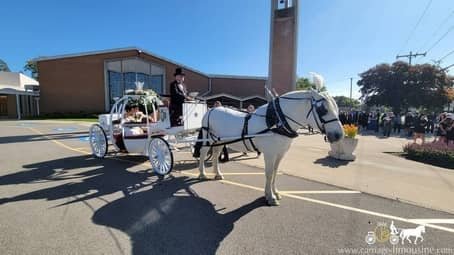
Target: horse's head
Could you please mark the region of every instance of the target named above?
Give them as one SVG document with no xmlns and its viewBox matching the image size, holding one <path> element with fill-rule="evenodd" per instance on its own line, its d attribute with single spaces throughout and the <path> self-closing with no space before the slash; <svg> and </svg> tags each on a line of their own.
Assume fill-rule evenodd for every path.
<svg viewBox="0 0 454 255">
<path fill-rule="evenodd" d="M 301 128 L 305 125 L 309 125 L 313 128 L 320 130 L 323 135 L 324 133 L 330 143 L 336 142 L 344 137 L 344 130 L 338 118 L 338 110 L 337 105 L 333 98 L 328 95 L 329 94 L 319 92 L 315 90 L 311 90 L 307 91 L 297 91 L 286 93 L 279 98 L 283 100 L 282 105 L 283 108 L 287 108 L 286 117 L 290 120 L 291 124 L 298 124 L 293 127 Z M 289 104 L 293 105 L 293 110 L 289 106 Z M 299 114 L 302 111 L 304 115 Z"/>
<path fill-rule="evenodd" d="M 327 138 L 330 143 L 336 142 L 344 137 L 344 131 L 341 123 L 338 118 L 338 108 L 336 103 L 334 99 L 326 93 L 316 91 L 312 89 L 311 94 L 311 108 L 307 114 L 307 118 L 312 127 L 317 128 L 324 134 L 326 134 Z"/>
<path fill-rule="evenodd" d="M 425 233 L 425 226 L 421 225 L 416 228 L 419 229 L 420 229 L 421 233 Z"/>
</svg>

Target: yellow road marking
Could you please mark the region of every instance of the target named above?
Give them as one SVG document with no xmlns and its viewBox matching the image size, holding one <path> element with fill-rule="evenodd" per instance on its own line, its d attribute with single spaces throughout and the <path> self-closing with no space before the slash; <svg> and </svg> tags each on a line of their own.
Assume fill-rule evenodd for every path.
<svg viewBox="0 0 454 255">
<path fill-rule="evenodd" d="M 417 221 L 417 220 L 405 218 L 388 214 L 380 213 L 368 210 L 343 205 L 310 198 L 289 194 L 282 193 L 281 195 L 287 197 L 314 203 L 328 206 L 342 209 L 355 212 L 361 213 L 378 217 L 386 218 L 419 225 L 423 225 L 431 228 L 440 230 L 452 233 L 454 233 L 454 229 L 436 225 L 426 223 Z M 264 192 L 264 189 L 262 188 L 235 182 L 227 180 L 220 180 L 220 182 L 231 185 L 245 188 L 258 191 Z M 194 176 L 198 176 L 198 175 L 190 173 L 186 173 Z"/>
<path fill-rule="evenodd" d="M 85 151 L 80 148 L 74 148 L 69 146 L 46 135 L 40 131 L 34 128 L 30 127 L 28 127 L 28 128 L 37 133 L 45 137 L 49 140 L 53 142 L 58 145 L 70 150 L 81 153 L 87 155 L 92 155 L 92 153 L 90 152 Z M 141 165 L 147 162 L 139 164 L 139 162 L 134 161 L 125 159 L 109 157 L 106 157 L 106 159 L 128 162 L 128 163 L 132 163 L 140 165 Z"/>
<path fill-rule="evenodd" d="M 280 193 L 291 194 L 356 194 L 361 193 L 360 191 L 348 190 L 309 190 L 305 191 L 280 191 Z"/>
<path fill-rule="evenodd" d="M 90 148 L 82 147 L 77 147 L 79 148 L 75 148 L 73 149 L 82 150 L 86 150 Z"/>
<path fill-rule="evenodd" d="M 299 196 L 287 193 L 283 193 L 280 195 L 287 197 L 323 205 L 342 209 L 374 216 L 379 217 L 410 223 L 419 225 L 423 225 L 431 228 L 440 230 L 452 233 L 454 233 L 454 229 L 423 222 L 417 219 L 413 219 L 405 218 L 388 214 L 380 213 L 372 211 L 339 204 L 324 201 L 316 199 Z M 53 139 L 39 131 L 33 128 L 29 127 L 33 131 L 44 136 L 56 144 L 73 151 L 79 152 L 83 154 L 91 154 L 84 151 L 73 148 Z M 262 188 L 240 183 L 227 180 L 220 180 L 221 183 L 229 184 L 235 186 L 241 187 L 253 190 L 264 192 L 264 189 Z M 182 172 L 183 174 L 193 176 L 198 176 L 198 174 L 191 173 L 187 172 Z M 133 162 L 133 161 L 121 159 L 113 158 L 108 158 L 123 161 Z"/>
<path fill-rule="evenodd" d="M 28 128 L 37 133 L 45 137 L 56 144 L 61 146 L 67 149 L 81 153 L 86 155 L 90 155 L 91 153 L 78 149 L 70 147 L 70 146 L 65 145 L 65 144 L 58 141 L 45 134 L 38 130 L 32 127 L 28 127 Z"/>
</svg>

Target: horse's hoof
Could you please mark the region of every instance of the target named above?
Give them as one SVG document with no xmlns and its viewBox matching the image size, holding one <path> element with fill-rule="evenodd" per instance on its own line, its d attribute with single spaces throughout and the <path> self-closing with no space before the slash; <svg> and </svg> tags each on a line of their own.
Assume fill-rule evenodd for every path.
<svg viewBox="0 0 454 255">
<path fill-rule="evenodd" d="M 202 174 L 201 173 L 198 177 L 199 180 L 207 180 L 208 178 L 206 175 Z"/>
<path fill-rule="evenodd" d="M 215 180 L 223 180 L 224 179 L 223 175 L 216 175 L 215 178 Z"/>
<path fill-rule="evenodd" d="M 282 197 L 279 193 L 275 193 L 276 198 L 277 200 L 281 200 L 282 198 Z"/>
<path fill-rule="evenodd" d="M 280 204 L 278 200 L 274 199 L 270 199 L 272 200 L 267 200 L 267 205 L 270 206 L 279 206 L 279 204 Z"/>
</svg>

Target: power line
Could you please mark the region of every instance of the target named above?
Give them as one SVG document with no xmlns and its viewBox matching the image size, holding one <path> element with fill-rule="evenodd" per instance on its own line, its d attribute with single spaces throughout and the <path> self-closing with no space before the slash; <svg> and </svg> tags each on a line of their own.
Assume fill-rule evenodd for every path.
<svg viewBox="0 0 454 255">
<path fill-rule="evenodd" d="M 454 64 L 452 64 L 442 69 L 444 71 L 445 71 L 451 68 L 452 67 L 454 67 Z"/>
<path fill-rule="evenodd" d="M 440 62 L 444 59 L 450 55 L 454 53 L 454 50 L 452 50 L 452 51 L 448 53 L 438 60 L 440 61 Z"/>
<path fill-rule="evenodd" d="M 440 37 L 426 52 L 427 54 L 430 51 L 443 39 L 454 29 L 454 25 L 450 27 L 447 32 Z"/>
<path fill-rule="evenodd" d="M 405 41 L 405 42 L 401 48 L 398 52 L 399 53 L 406 47 L 409 41 L 412 37 L 417 28 L 421 22 L 426 13 L 430 6 L 433 0 L 429 0 L 429 1 L 426 6 L 422 14 L 419 18 L 417 22 L 411 31 L 409 35 Z"/>
<path fill-rule="evenodd" d="M 421 49 L 418 51 L 422 51 L 426 47 L 433 37 L 435 37 L 443 26 L 454 14 L 454 10 L 452 10 L 449 15 L 445 18 L 435 30 L 433 34 L 429 37 L 428 38 L 425 42 L 419 49 Z"/>
</svg>

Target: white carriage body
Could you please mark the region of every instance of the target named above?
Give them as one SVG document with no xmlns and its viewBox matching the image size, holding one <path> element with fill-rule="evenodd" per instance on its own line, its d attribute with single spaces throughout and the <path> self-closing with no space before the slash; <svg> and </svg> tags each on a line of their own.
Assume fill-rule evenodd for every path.
<svg viewBox="0 0 454 255">
<path fill-rule="evenodd" d="M 181 141 L 185 142 L 194 140 L 194 137 L 188 137 L 188 133 L 193 133 L 202 127 L 202 119 L 207 110 L 207 103 L 193 102 L 185 102 L 183 105 L 183 126 L 177 126 L 171 127 L 170 120 L 170 113 L 168 107 L 162 106 L 159 107 L 159 119 L 157 122 L 137 123 L 133 124 L 124 122 L 123 116 L 125 111 L 125 106 L 128 102 L 128 98 L 139 98 L 135 95 L 127 95 L 117 100 L 109 114 L 102 114 L 98 116 L 99 125 L 106 131 L 108 138 L 114 147 L 119 150 L 116 142 L 120 134 L 126 149 L 128 153 L 135 154 L 148 155 L 148 150 L 147 146 L 150 138 L 157 136 L 165 136 L 166 140 L 171 136 L 179 136 L 179 139 L 175 139 L 175 142 Z M 137 135 L 131 135 L 130 129 L 136 129 L 140 128 L 146 131 L 145 134 Z M 120 129 L 115 132 L 115 124 Z"/>
<path fill-rule="evenodd" d="M 204 103 L 191 102 L 187 102 L 183 104 L 183 116 L 184 130 L 193 130 L 201 128 L 202 124 L 202 120 L 204 116 L 207 111 L 207 105 Z"/>
<path fill-rule="evenodd" d="M 173 163 L 173 157 L 172 150 L 176 148 L 176 144 L 192 145 L 196 138 L 198 129 L 202 127 L 202 119 L 207 110 L 206 104 L 197 102 L 188 102 L 183 104 L 183 126 L 171 127 L 170 120 L 170 113 L 168 108 L 164 106 L 155 109 L 155 104 L 150 101 L 143 100 L 142 96 L 148 95 L 126 95 L 116 101 L 109 114 L 101 114 L 98 118 L 99 124 L 93 124 L 90 128 L 90 144 L 94 155 L 99 158 L 104 157 L 108 151 L 108 145 L 114 146 L 117 151 L 127 150 L 127 153 L 144 155 L 149 157 L 153 170 L 160 175 L 164 175 L 171 171 Z M 145 109 L 144 118 L 140 117 L 141 122 L 128 122 L 123 118 L 126 106 L 132 100 L 137 100 Z M 160 118 L 155 122 L 150 122 L 148 111 L 150 104 L 154 112 L 159 111 L 159 115 L 153 115 Z"/>
</svg>

